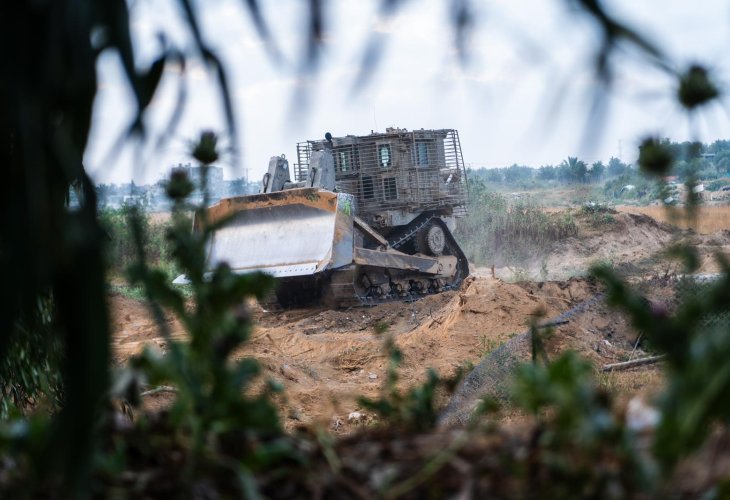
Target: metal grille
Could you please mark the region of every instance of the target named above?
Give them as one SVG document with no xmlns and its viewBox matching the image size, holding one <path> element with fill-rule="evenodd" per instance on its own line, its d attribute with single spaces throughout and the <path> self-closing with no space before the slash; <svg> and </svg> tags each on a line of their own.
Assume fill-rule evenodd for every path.
<svg viewBox="0 0 730 500">
<path fill-rule="evenodd" d="M 451 207 L 455 216 L 462 216 L 466 214 L 467 183 L 458 132 L 452 129 L 410 131 L 390 128 L 384 133 L 375 133 L 365 136 L 349 136 L 332 138 L 331 144 L 324 140 L 303 142 L 297 145 L 297 180 L 305 180 L 311 152 L 331 147 L 335 163 L 338 190 L 356 195 L 362 215 L 391 210 L 420 211 L 435 208 Z"/>
<path fill-rule="evenodd" d="M 311 150 L 308 142 L 307 142 L 297 144 L 297 163 L 294 164 L 294 176 L 297 181 L 305 181 L 307 178 L 308 169 L 310 160 Z"/>
</svg>

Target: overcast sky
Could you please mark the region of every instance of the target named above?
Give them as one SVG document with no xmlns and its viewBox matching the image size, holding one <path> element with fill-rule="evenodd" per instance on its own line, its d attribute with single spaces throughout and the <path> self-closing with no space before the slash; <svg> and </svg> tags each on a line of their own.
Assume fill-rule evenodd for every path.
<svg viewBox="0 0 730 500">
<path fill-rule="evenodd" d="M 306 83 L 299 77 L 298 66 L 303 48 L 305 9 L 309 3 L 302 0 L 262 0 L 265 17 L 286 60 L 275 63 L 256 34 L 241 0 L 204 0 L 204 34 L 227 66 L 239 129 L 240 161 L 235 165 L 230 154 L 221 162 L 227 179 L 248 175 L 251 180 L 260 180 L 272 155 L 284 153 L 293 162 L 296 141 L 322 138 L 327 130 L 335 136 L 383 131 L 386 127 L 459 129 L 465 162 L 474 166 L 501 167 L 517 163 L 536 167 L 560 162 L 568 156 L 578 156 L 589 162 L 621 156 L 625 161 L 634 161 L 638 140 L 649 133 L 681 140 L 730 138 L 730 108 L 721 105 L 704 111 L 693 129 L 671 99 L 674 82 L 629 54 L 620 63 L 615 94 L 611 98 L 603 128 L 587 122 L 595 83 L 590 64 L 597 45 L 596 32 L 588 20 L 568 8 L 566 0 L 496 0 L 478 3 L 477 18 L 470 45 L 471 58 L 465 67 L 456 57 L 446 0 L 411 0 L 392 20 L 379 20 L 373 0 L 329 0 L 328 31 L 318 73 Z M 157 151 L 128 145 L 112 158 L 108 153 L 131 119 L 132 100 L 115 54 L 103 54 L 98 65 L 99 85 L 91 139 L 85 161 L 97 183 L 153 182 L 163 177 L 172 165 L 188 162 L 186 142 L 202 129 L 225 130 L 215 83 L 199 64 L 189 64 L 183 76 L 177 67 L 168 68 L 151 107 L 148 126 L 153 136 L 162 130 L 175 104 L 177 80 L 185 77 L 189 94 L 183 118 L 173 138 Z M 683 0 L 606 0 L 612 11 L 662 46 L 679 69 L 695 61 L 709 66 L 722 83 L 730 82 L 730 5 L 720 0 L 690 2 Z M 173 0 L 135 0 L 132 11 L 134 44 L 143 67 L 160 51 L 158 33 L 164 32 L 172 44 L 186 48 L 190 43 Z M 374 33 L 385 41 L 382 60 L 367 87 L 355 96 L 352 91 L 366 42 Z M 295 91 L 305 85 L 308 103 L 294 102 Z"/>
</svg>

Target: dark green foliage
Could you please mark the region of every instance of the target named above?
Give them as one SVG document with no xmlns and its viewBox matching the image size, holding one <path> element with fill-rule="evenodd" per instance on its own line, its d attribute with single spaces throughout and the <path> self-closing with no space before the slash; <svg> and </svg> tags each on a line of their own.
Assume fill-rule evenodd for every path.
<svg viewBox="0 0 730 500">
<path fill-rule="evenodd" d="M 612 157 L 609 161 L 607 168 L 607 175 L 610 177 L 614 177 L 622 175 L 626 173 L 631 170 L 631 167 L 620 160 L 618 158 Z"/>
<path fill-rule="evenodd" d="M 55 298 L 54 328 L 66 354 L 63 372 L 65 392 L 64 407 L 55 420 L 56 430 L 46 444 L 46 463 L 65 470 L 67 492 L 77 491 L 87 481 L 98 413 L 105 403 L 109 379 L 109 321 L 105 295 L 104 233 L 97 217 L 96 191 L 86 173 L 82 161 L 90 133 L 92 109 L 97 90 L 97 58 L 103 53 L 116 52 L 135 99 L 134 117 L 124 135 L 117 140 L 110 159 L 128 139 L 146 139 L 146 111 L 155 94 L 166 65 L 171 62 L 184 66 L 184 55 L 166 46 L 147 67 L 136 60 L 131 38 L 128 4 L 122 0 L 101 2 L 2 2 L 0 9 L 0 65 L 4 73 L 0 81 L 0 160 L 4 174 L 0 199 L 0 211 L 4 218 L 0 228 L 0 267 L 4 272 L 0 294 L 0 343 L 0 358 L 7 356 L 11 330 L 21 319 L 32 317 L 37 298 L 50 290 Z M 221 92 L 231 137 L 235 138 L 232 108 L 227 89 L 225 71 L 203 39 L 188 0 L 181 0 L 198 54 L 213 71 Z M 169 136 L 179 117 L 184 98 L 180 98 L 163 136 Z M 68 206 L 69 190 L 72 186 L 78 194 L 79 206 L 71 211 Z"/>
<path fill-rule="evenodd" d="M 95 189 L 84 171 L 82 160 L 89 134 L 93 102 L 97 87 L 96 60 L 101 47 L 92 45 L 92 33 L 105 32 L 105 47 L 126 56 L 131 53 L 125 3 L 117 1 L 89 3 L 60 2 L 3 2 L 0 7 L 0 64 L 3 76 L 0 80 L 0 163 L 4 168 L 0 192 L 0 267 L 3 271 L 0 294 L 0 359 L 8 355 L 10 332 L 21 320 L 34 317 L 37 299 L 51 291 L 55 299 L 54 330 L 66 356 L 63 366 L 64 404 L 55 421 L 56 430 L 45 444 L 45 463 L 66 471 L 66 491 L 81 487 L 89 470 L 95 425 L 108 385 L 109 355 L 109 324 L 105 297 L 104 268 L 102 256 L 102 233 L 96 217 Z M 70 186 L 75 186 L 81 196 L 78 210 L 68 210 L 67 201 Z M 130 81 L 139 81 L 129 57 Z"/>
<path fill-rule="evenodd" d="M 19 417 L 35 411 L 45 411 L 56 412 L 63 402 L 63 383 L 61 371 L 64 360 L 63 345 L 57 333 L 53 331 L 54 311 L 53 299 L 49 294 L 38 298 L 36 309 L 31 317 L 18 320 L 9 337 L 6 355 L 0 361 L 0 419 L 5 420 L 11 417 Z"/>
<path fill-rule="evenodd" d="M 601 181 L 604 177 L 606 172 L 606 167 L 602 162 L 598 161 L 593 163 L 588 173 L 589 179 L 590 177 L 591 182 L 597 182 Z"/>
<path fill-rule="evenodd" d="M 616 158 L 611 158 L 606 166 L 601 162 L 594 162 L 589 169 L 583 161 L 570 157 L 557 166 L 548 165 L 535 168 L 515 165 L 506 168 L 474 169 L 468 171 L 470 180 L 482 181 L 492 188 L 499 189 L 542 189 L 564 185 L 597 184 L 605 181 L 603 192 L 610 198 L 643 198 L 653 190 L 642 189 L 643 195 L 639 196 L 635 193 L 619 193 L 620 188 L 628 184 L 647 184 L 651 176 L 677 175 L 682 181 L 691 178 L 705 180 L 718 178 L 730 172 L 730 141 L 716 141 L 711 144 L 703 144 L 699 142 L 673 142 L 666 138 L 649 137 L 644 139 L 639 148 L 639 165 L 642 169 L 638 170 Z M 654 201 L 653 197 L 643 201 Z"/>
<path fill-rule="evenodd" d="M 607 212 L 593 212 L 588 216 L 588 220 L 591 226 L 598 228 L 599 226 L 604 228 L 616 224 L 616 218 L 611 213 Z"/>
<path fill-rule="evenodd" d="M 668 141 L 661 141 L 655 138 L 650 137 L 643 140 L 639 147 L 639 154 L 638 163 L 640 168 L 647 173 L 660 176 L 667 175 L 672 165 L 674 158 L 670 149 Z"/>
<path fill-rule="evenodd" d="M 126 270 L 136 259 L 136 251 L 129 222 L 129 217 L 135 208 L 131 206 L 127 206 L 119 209 L 108 209 L 100 212 L 99 216 L 100 222 L 108 236 L 106 255 L 109 268 L 115 274 L 122 275 Z M 158 261 L 161 253 L 161 247 L 155 245 L 153 251 L 159 254 L 155 258 L 154 254 L 150 257 Z M 145 217 L 142 222 L 145 233 L 149 235 L 149 222 Z"/>
<path fill-rule="evenodd" d="M 606 182 L 603 187 L 603 193 L 608 200 L 629 200 L 652 201 L 656 199 L 658 193 L 655 188 L 657 184 L 652 181 L 646 176 L 636 171 L 631 171 Z M 627 187 L 627 186 L 634 186 L 633 190 Z"/>
<path fill-rule="evenodd" d="M 468 171 L 469 179 L 483 181 L 492 187 L 501 187 L 513 189 L 537 189 L 567 185 L 592 184 L 600 183 L 607 178 L 611 178 L 631 172 L 631 167 L 616 158 L 612 158 L 607 166 L 600 162 L 594 162 L 590 167 L 583 161 L 575 157 L 570 157 L 557 166 L 547 165 L 536 168 L 514 165 L 504 168 L 477 169 Z"/>
<path fill-rule="evenodd" d="M 635 437 L 614 414 L 610 396 L 598 388 L 593 378 L 593 367 L 569 350 L 551 363 L 537 363 L 521 365 L 516 374 L 513 389 L 513 401 L 521 408 L 537 416 L 538 423 L 532 435 L 530 455 L 525 464 L 524 481 L 540 489 L 542 498 L 560 498 L 575 497 L 590 498 L 623 497 L 650 487 L 652 478 L 650 470 L 640 457 L 634 443 Z"/>
<path fill-rule="evenodd" d="M 502 174 L 504 182 L 511 185 L 518 185 L 522 180 L 526 179 L 530 179 L 532 176 L 532 169 L 524 166 L 513 165 L 507 168 L 502 169 Z"/>
<path fill-rule="evenodd" d="M 144 237 L 145 254 L 149 264 L 163 269 L 171 280 L 177 275 L 179 270 L 172 259 L 170 242 L 166 234 L 173 223 L 169 221 L 155 221 L 149 214 L 134 206 L 126 206 L 119 209 L 108 209 L 101 211 L 99 216 L 101 224 L 108 236 L 105 252 L 109 270 L 113 277 L 124 277 L 130 265 L 137 261 L 138 255 L 130 222 L 133 214 Z M 187 213 L 180 213 L 178 223 L 183 226 L 187 225 L 188 231 L 192 226 L 192 221 Z"/>
<path fill-rule="evenodd" d="M 606 205 L 593 204 L 591 205 L 585 205 L 581 207 L 580 214 L 588 219 L 590 225 L 594 227 L 607 227 L 617 222 L 614 216 L 617 212 Z"/>
<path fill-rule="evenodd" d="M 723 277 L 715 283 L 702 285 L 702 294 L 685 286 L 679 307 L 672 313 L 666 305 L 650 303 L 630 288 L 606 268 L 597 268 L 592 271 L 607 284 L 610 302 L 629 313 L 636 328 L 643 331 L 655 349 L 667 355 L 668 386 L 661 399 L 662 419 L 656 435 L 655 455 L 668 472 L 678 461 L 696 449 L 705 439 L 715 423 L 727 422 L 730 417 L 730 404 L 726 395 L 730 392 L 730 371 L 727 360 L 730 355 L 730 340 L 727 320 L 730 309 L 730 264 L 722 257 L 718 255 L 723 267 Z M 725 321 L 708 321 L 718 317 L 725 318 Z M 688 256 L 687 262 L 694 260 Z"/>
<path fill-rule="evenodd" d="M 515 189 L 535 189 L 564 184 L 569 185 L 592 183 L 600 182 L 605 177 L 607 170 L 601 162 L 596 162 L 589 168 L 585 162 L 575 157 L 570 157 L 557 166 L 543 166 L 538 169 L 525 166 L 514 165 L 504 168 L 498 168 L 470 170 L 468 174 L 470 179 L 478 179 L 490 184 L 500 184 Z M 610 175 L 617 175 L 615 166 L 613 171 L 608 171 Z"/>
<path fill-rule="evenodd" d="M 586 163 L 576 157 L 568 157 L 567 161 L 565 160 L 561 163 L 560 168 L 564 178 L 570 182 L 575 183 L 585 183 L 589 181 L 588 170 Z"/>
<path fill-rule="evenodd" d="M 678 100 L 686 109 L 690 111 L 715 99 L 720 95 L 719 89 L 712 80 L 706 68 L 699 65 L 691 65 L 685 73 L 680 76 L 678 92 Z"/>
<path fill-rule="evenodd" d="M 271 278 L 261 274 L 236 275 L 223 263 L 210 270 L 206 269 L 206 246 L 218 224 L 210 224 L 203 209 L 196 209 L 198 231 L 191 233 L 186 212 L 191 209 L 181 195 L 174 200 L 173 222 L 166 234 L 173 257 L 189 279 L 191 298 L 188 302 L 182 290 L 171 284 L 167 273 L 148 265 L 143 217 L 132 209 L 129 223 L 138 259 L 129 272 L 132 283 L 143 287 L 153 312 L 168 343 L 168 354 L 159 356 L 148 349 L 130 362 L 132 389 L 143 382 L 154 385 L 171 384 L 178 390 L 169 415 L 169 424 L 180 433 L 189 437 L 189 442 L 182 444 L 181 452 L 188 454 L 192 475 L 182 479 L 189 486 L 213 464 L 206 457 L 218 454 L 221 461 L 228 457 L 235 462 L 223 476 L 239 477 L 264 470 L 283 458 L 291 458 L 296 455 L 289 440 L 283 438 L 278 414 L 270 398 L 271 393 L 279 389 L 268 383 L 267 389 L 256 395 L 249 395 L 252 385 L 260 375 L 260 367 L 253 358 L 235 359 L 234 352 L 250 337 L 251 319 L 244 300 L 254 297 L 262 298 L 272 286 Z M 186 329 L 188 340 L 181 342 L 170 339 L 163 311 L 172 312 Z M 217 155 L 214 144 L 200 157 L 209 161 Z M 185 183 L 178 175 L 172 182 Z M 185 192 L 171 187 L 172 192 Z M 200 145 L 206 141 L 205 133 Z"/>
<path fill-rule="evenodd" d="M 716 141 L 711 145 L 687 141 L 679 143 L 672 142 L 668 139 L 646 138 L 642 143 L 639 162 L 643 172 L 654 176 L 677 175 L 682 181 L 714 179 L 726 175 L 730 166 L 730 150 L 726 141 Z"/>
<path fill-rule="evenodd" d="M 201 135 L 198 141 L 195 142 L 192 148 L 191 156 L 203 165 L 209 165 L 216 162 L 219 157 L 217 146 L 218 139 L 215 133 L 211 131 L 204 131 Z"/>
<path fill-rule="evenodd" d="M 166 185 L 166 193 L 169 198 L 174 201 L 181 201 L 187 198 L 194 191 L 194 186 L 184 170 L 174 170 L 171 175 L 170 179 Z"/>
</svg>

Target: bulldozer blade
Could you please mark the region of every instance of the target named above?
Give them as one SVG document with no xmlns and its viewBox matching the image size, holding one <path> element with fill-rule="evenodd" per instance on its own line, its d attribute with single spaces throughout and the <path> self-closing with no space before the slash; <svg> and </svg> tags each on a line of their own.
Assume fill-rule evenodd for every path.
<svg viewBox="0 0 730 500">
<path fill-rule="evenodd" d="M 208 210 L 208 218 L 212 223 L 226 218 L 222 226 L 216 230 L 209 248 L 208 269 L 212 268 L 221 262 L 226 262 L 234 271 L 239 273 L 261 271 L 278 278 L 312 275 L 334 266 L 352 262 L 352 210 L 343 195 L 310 188 L 306 188 L 225 199 Z"/>
</svg>

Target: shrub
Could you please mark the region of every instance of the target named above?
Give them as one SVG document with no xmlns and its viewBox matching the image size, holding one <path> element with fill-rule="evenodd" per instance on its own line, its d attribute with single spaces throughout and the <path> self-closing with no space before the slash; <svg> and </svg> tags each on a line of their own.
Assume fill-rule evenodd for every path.
<svg viewBox="0 0 730 500">
<path fill-rule="evenodd" d="M 6 420 L 10 417 L 24 415 L 42 406 L 52 412 L 60 408 L 63 397 L 63 382 L 61 374 L 61 365 L 64 360 L 64 354 L 60 338 L 53 330 L 52 323 L 54 312 L 54 305 L 52 295 L 48 294 L 37 299 L 35 313 L 30 317 L 23 318 L 17 322 L 10 333 L 5 355 L 0 361 L 0 419 Z"/>
<path fill-rule="evenodd" d="M 724 179 L 717 179 L 712 181 L 707 184 L 707 190 L 712 191 L 718 191 L 727 186 L 730 185 L 730 180 Z"/>
<path fill-rule="evenodd" d="M 106 249 L 106 257 L 111 275 L 122 276 L 126 271 L 137 259 L 137 254 L 130 224 L 130 217 L 134 211 L 137 215 L 141 230 L 144 236 L 144 249 L 149 263 L 164 270 L 169 278 L 179 273 L 171 254 L 171 247 L 166 235 L 167 230 L 171 227 L 172 221 L 156 221 L 151 218 L 149 213 L 143 212 L 132 206 L 127 206 L 117 209 L 105 209 L 100 214 L 101 225 L 107 231 L 108 239 Z M 184 220 L 180 223 L 191 227 L 190 216 L 181 213 Z"/>
<path fill-rule="evenodd" d="M 546 251 L 551 244 L 577 234 L 577 226 L 572 216 L 567 213 L 553 214 L 544 212 L 541 208 L 530 201 L 519 200 L 510 205 L 504 196 L 478 187 L 472 194 L 469 204 L 470 216 L 466 218 L 459 228 L 457 236 L 469 260 L 477 264 L 520 265 L 533 261 Z"/>
<path fill-rule="evenodd" d="M 615 215 L 616 211 L 603 204 L 584 204 L 580 209 L 579 214 L 585 217 L 590 225 L 597 228 L 600 227 L 610 226 L 616 222 Z"/>
</svg>

